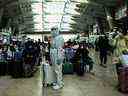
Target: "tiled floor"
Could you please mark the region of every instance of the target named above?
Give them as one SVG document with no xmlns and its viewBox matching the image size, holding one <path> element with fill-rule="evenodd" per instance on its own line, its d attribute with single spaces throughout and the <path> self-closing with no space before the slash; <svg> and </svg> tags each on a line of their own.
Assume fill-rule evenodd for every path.
<svg viewBox="0 0 128 96">
<path fill-rule="evenodd" d="M 99 67 L 98 61 L 98 57 L 97 55 L 93 55 L 95 56 L 94 59 L 95 57 L 95 62 L 97 62 L 94 67 L 94 71 L 95 75 L 94 75 L 87 73 L 82 77 L 78 76 L 74 74 L 75 75 L 65 75 L 64 77 L 64 81 L 65 85 L 64 88 L 57 91 L 54 90 L 50 87 L 46 88 L 44 94 L 44 96 L 128 96 L 128 95 L 125 95 L 118 92 L 115 86 L 117 85 L 117 78 L 115 70 L 115 65 L 111 64 L 111 57 L 109 57 L 108 64 L 106 69 L 101 67 L 100 65 Z"/>
<path fill-rule="evenodd" d="M 128 95 L 124 95 L 118 92 L 116 88 L 115 87 L 117 84 L 117 80 L 115 72 L 115 66 L 111 64 L 111 60 L 109 56 L 108 68 L 102 68 L 100 65 L 99 67 L 97 55 L 94 55 L 95 61 L 96 62 L 97 62 L 94 67 L 94 71 L 95 75 L 94 75 L 87 73 L 82 77 L 80 77 L 74 74 L 75 75 L 65 75 L 64 77 L 64 81 L 65 85 L 63 89 L 56 91 L 54 90 L 50 87 L 46 88 L 42 90 L 42 84 L 41 80 L 42 76 L 40 73 L 41 72 L 37 72 L 34 77 L 30 78 L 22 79 L 13 79 L 10 77 L 0 77 L 0 96 L 128 96 Z"/>
<path fill-rule="evenodd" d="M 4 77 L 0 77 L 0 96 L 42 96 L 42 90 L 41 81 L 40 72 L 37 72 L 34 77 L 30 78 L 26 78 L 25 80 L 25 78 L 21 79 L 12 79 L 10 76 L 6 77 L 8 76 Z"/>
<path fill-rule="evenodd" d="M 51 88 L 49 87 L 47 90 L 47 95 L 45 96 L 125 96 L 117 92 L 115 88 L 113 87 L 115 86 L 111 86 L 106 82 L 104 82 L 98 78 L 95 77 L 95 76 L 88 74 L 87 74 L 83 77 L 79 77 L 75 75 L 71 76 L 69 75 L 64 77 L 65 85 L 63 89 L 56 91 L 55 91 Z"/>
</svg>

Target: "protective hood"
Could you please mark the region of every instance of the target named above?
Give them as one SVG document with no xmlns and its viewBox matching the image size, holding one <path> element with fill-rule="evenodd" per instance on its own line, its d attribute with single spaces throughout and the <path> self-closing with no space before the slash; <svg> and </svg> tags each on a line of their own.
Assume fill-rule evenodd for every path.
<svg viewBox="0 0 128 96">
<path fill-rule="evenodd" d="M 53 28 L 52 27 L 51 32 L 52 37 L 55 37 L 59 35 L 59 31 L 58 28 Z"/>
</svg>

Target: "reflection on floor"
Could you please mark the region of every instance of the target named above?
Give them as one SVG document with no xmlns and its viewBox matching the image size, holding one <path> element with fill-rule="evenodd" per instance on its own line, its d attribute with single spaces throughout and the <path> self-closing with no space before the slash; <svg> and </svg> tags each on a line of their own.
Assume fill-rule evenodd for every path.
<svg viewBox="0 0 128 96">
<path fill-rule="evenodd" d="M 115 65 L 113 65 L 111 64 L 111 60 L 110 58 L 112 57 L 109 57 L 107 68 L 102 68 L 104 67 L 99 66 L 98 60 L 98 56 L 96 54 L 95 57 L 95 62 L 97 62 L 94 67 L 94 71 L 95 75 L 94 74 L 86 73 L 85 74 L 83 77 L 80 77 L 76 75 L 65 75 L 64 77 L 64 81 L 65 85 L 64 88 L 57 91 L 53 90 L 51 87 L 45 88 L 44 92 L 44 96 L 128 96 L 128 95 L 124 95 L 118 92 L 116 88 L 117 82 L 117 78 L 115 69 Z"/>
<path fill-rule="evenodd" d="M 45 96 L 125 96 L 121 94 L 114 88 L 115 87 L 110 85 L 106 82 L 105 82 L 98 78 L 92 75 L 88 74 L 87 74 L 83 77 L 79 77 L 75 75 L 71 76 L 69 75 L 64 77 L 65 85 L 63 89 L 56 91 L 55 92 L 52 88 L 48 88 L 47 91 L 47 95 Z"/>
<path fill-rule="evenodd" d="M 8 76 L 4 77 L 0 77 L 0 96 L 42 96 L 41 83 L 40 72 L 37 72 L 34 77 L 30 78 L 26 78 L 25 80 L 25 78 L 21 79 L 12 79 L 10 76 L 6 77 Z"/>
<path fill-rule="evenodd" d="M 10 77 L 0 77 L 0 96 L 128 96 L 128 95 L 124 95 L 118 92 L 115 86 L 117 85 L 117 78 L 115 70 L 115 65 L 111 64 L 111 60 L 109 59 L 112 57 L 109 57 L 107 68 L 103 68 L 100 66 L 99 65 L 97 55 L 95 55 L 95 62 L 97 62 L 94 67 L 94 71 L 95 75 L 94 75 L 87 73 L 82 77 L 80 77 L 74 74 L 75 75 L 65 75 L 64 77 L 64 81 L 65 85 L 63 89 L 56 91 L 51 89 L 53 88 L 49 87 L 42 90 L 42 84 L 41 80 L 42 76 L 40 73 L 41 72 L 37 72 L 34 77 L 30 78 L 22 79 L 13 79 Z M 43 95 L 42 93 L 43 90 Z"/>
</svg>

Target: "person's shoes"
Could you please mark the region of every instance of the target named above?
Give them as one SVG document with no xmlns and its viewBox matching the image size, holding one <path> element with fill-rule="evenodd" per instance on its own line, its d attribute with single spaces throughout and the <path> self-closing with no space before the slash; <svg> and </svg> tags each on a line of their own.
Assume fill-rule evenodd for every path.
<svg viewBox="0 0 128 96">
<path fill-rule="evenodd" d="M 95 72 L 93 71 L 89 71 L 89 72 L 91 75 L 95 75 Z"/>
<path fill-rule="evenodd" d="M 103 64 L 100 64 L 100 66 L 104 67 L 102 68 L 107 68 L 107 66 Z"/>
<path fill-rule="evenodd" d="M 56 85 L 52 87 L 54 88 L 52 89 L 56 90 L 60 89 L 60 86 L 58 85 Z"/>
<path fill-rule="evenodd" d="M 56 86 L 57 84 L 56 83 L 52 83 L 52 86 Z"/>
<path fill-rule="evenodd" d="M 64 87 L 62 86 L 64 85 L 57 85 L 53 86 L 54 91 L 55 90 L 58 90 Z"/>
<path fill-rule="evenodd" d="M 100 64 L 100 66 L 103 66 L 103 64 Z"/>
<path fill-rule="evenodd" d="M 107 68 L 107 66 L 106 65 L 102 65 L 102 67 Z"/>
</svg>

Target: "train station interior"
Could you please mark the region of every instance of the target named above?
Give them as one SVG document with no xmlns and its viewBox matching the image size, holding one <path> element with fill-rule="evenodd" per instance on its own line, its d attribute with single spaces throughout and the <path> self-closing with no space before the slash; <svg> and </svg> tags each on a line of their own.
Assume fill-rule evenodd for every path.
<svg viewBox="0 0 128 96">
<path fill-rule="evenodd" d="M 128 96 L 128 0 L 0 0 L 0 96 Z"/>
</svg>

